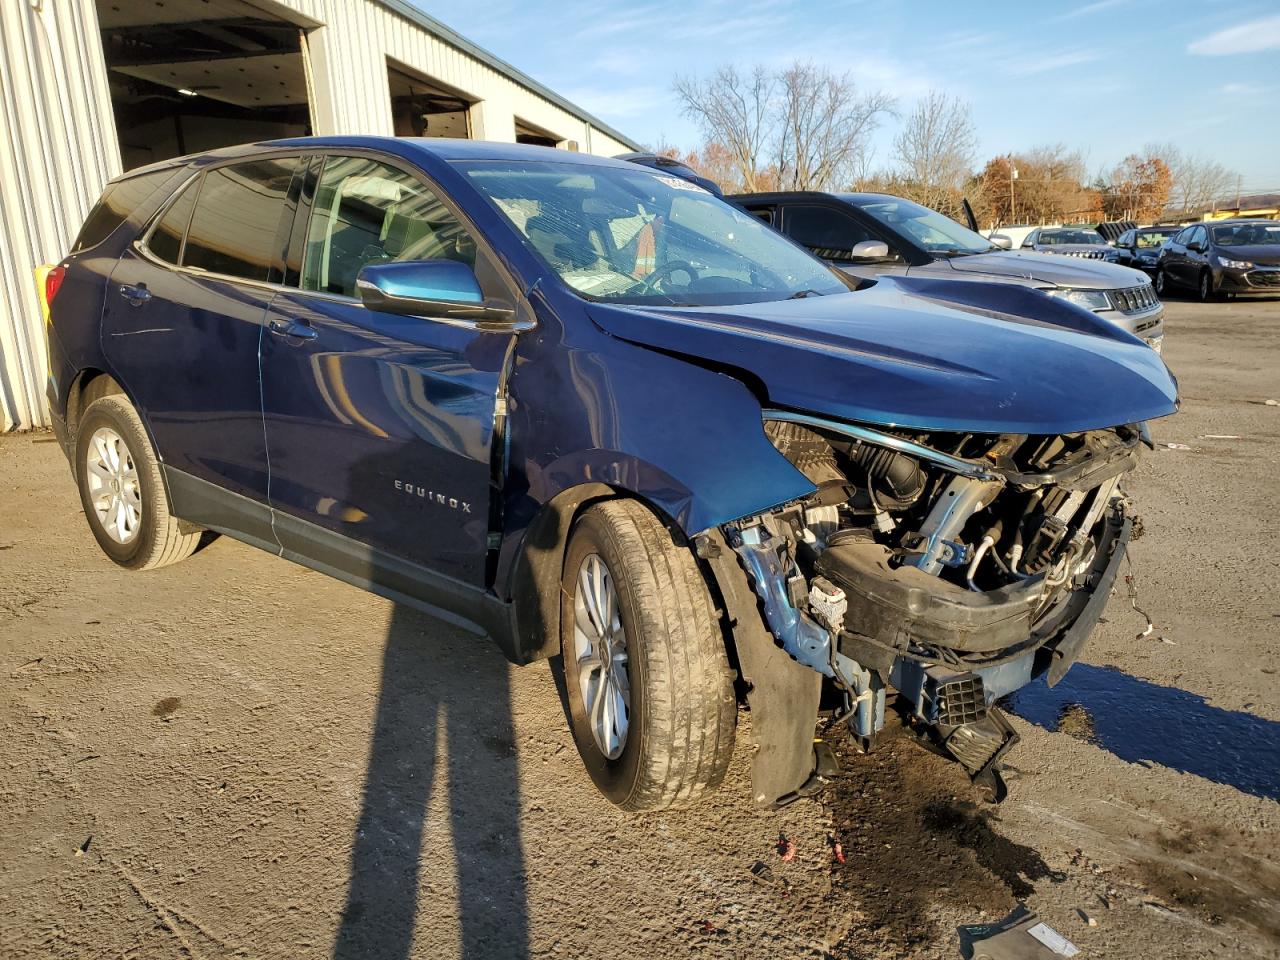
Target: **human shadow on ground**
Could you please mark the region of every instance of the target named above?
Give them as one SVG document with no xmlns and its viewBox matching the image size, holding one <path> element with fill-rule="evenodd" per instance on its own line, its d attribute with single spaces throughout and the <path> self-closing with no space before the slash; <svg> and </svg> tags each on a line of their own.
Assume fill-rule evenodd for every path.
<svg viewBox="0 0 1280 960">
<path fill-rule="evenodd" d="M 1057 686 L 1050 688 L 1041 682 L 1032 683 L 1005 700 L 1012 712 L 1047 730 L 1064 732 L 1100 747 L 1128 762 L 1159 765 L 1230 786 L 1256 796 L 1280 801 L 1280 724 L 1249 713 L 1212 706 L 1196 694 L 1133 677 L 1115 668 L 1076 663 Z"/>
<path fill-rule="evenodd" d="M 510 699 L 508 665 L 494 645 L 481 638 L 468 637 L 407 607 L 397 606 L 390 617 L 362 804 L 353 847 L 347 901 L 332 950 L 334 960 L 395 960 L 451 954 L 458 941 L 462 958 L 527 958 L 529 951 L 525 869 L 520 828 L 520 798 Z M 456 877 L 457 900 L 454 912 L 444 918 L 423 913 L 424 888 L 446 886 Z"/>
</svg>

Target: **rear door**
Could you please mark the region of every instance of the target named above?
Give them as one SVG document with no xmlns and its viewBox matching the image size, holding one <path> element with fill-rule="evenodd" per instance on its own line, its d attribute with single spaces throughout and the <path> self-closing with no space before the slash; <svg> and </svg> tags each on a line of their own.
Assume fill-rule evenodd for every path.
<svg viewBox="0 0 1280 960">
<path fill-rule="evenodd" d="M 441 194 L 416 171 L 397 160 L 367 154 L 318 157 L 308 171 L 287 268 L 293 288 L 271 302 L 263 348 L 263 414 L 271 467 L 270 494 L 276 533 L 285 551 L 365 585 L 415 594 L 438 606 L 450 606 L 420 589 L 443 581 L 479 588 L 485 581 L 495 416 L 514 335 L 481 331 L 468 322 L 428 316 L 410 317 L 369 310 L 356 298 L 355 279 L 362 266 L 389 261 L 446 258 L 473 265 L 485 295 L 516 301 L 489 253 Z"/>
<path fill-rule="evenodd" d="M 267 305 L 275 294 L 291 212 L 286 202 L 290 182 L 300 162 L 297 156 L 272 156 L 218 165 L 193 176 L 159 214 L 151 228 L 123 254 L 112 274 L 103 321 L 103 352 L 142 410 L 168 472 L 177 472 L 175 499 L 199 499 L 200 504 L 181 503 L 182 516 L 217 527 L 236 526 L 229 518 L 211 519 L 200 511 L 218 497 L 209 484 L 262 504 L 264 517 L 267 494 L 267 463 L 261 415 L 258 354 Z M 252 538 L 270 542 L 269 527 L 243 531 Z"/>
<path fill-rule="evenodd" d="M 888 273 L 905 274 L 908 264 L 890 243 L 890 257 L 874 261 L 853 261 L 850 250 L 857 244 L 864 241 L 887 242 L 884 238 L 850 212 L 840 207 L 811 203 L 787 203 L 782 208 L 782 231 L 808 249 L 815 255 L 830 262 L 846 273 L 863 278 L 871 278 Z"/>
</svg>

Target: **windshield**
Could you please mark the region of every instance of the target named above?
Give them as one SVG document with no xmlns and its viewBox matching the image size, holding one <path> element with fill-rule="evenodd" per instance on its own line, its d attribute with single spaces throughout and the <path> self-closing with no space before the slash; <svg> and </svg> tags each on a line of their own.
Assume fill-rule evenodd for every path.
<svg viewBox="0 0 1280 960">
<path fill-rule="evenodd" d="M 1222 246 L 1245 246 L 1280 245 L 1280 223 L 1241 223 L 1212 227 L 1213 241 Z"/>
<path fill-rule="evenodd" d="M 1105 242 L 1101 236 L 1096 230 L 1088 229 L 1057 229 L 1053 230 L 1042 230 L 1039 236 L 1038 243 L 1042 245 L 1105 244 Z"/>
<path fill-rule="evenodd" d="M 590 298 L 614 303 L 698 306 L 741 304 L 846 292 L 853 287 L 831 269 L 759 221 L 684 179 L 648 169 L 551 162 L 473 161 L 456 165 L 518 230 L 536 254 L 574 290 Z"/>
<path fill-rule="evenodd" d="M 991 242 L 936 211 L 907 200 L 896 198 L 878 198 L 873 200 L 855 199 L 853 204 L 879 222 L 912 240 L 929 253 L 943 256 L 983 253 L 997 249 Z"/>
<path fill-rule="evenodd" d="M 1171 230 L 1167 231 L 1140 231 L 1136 236 L 1135 244 L 1137 248 L 1154 248 L 1159 247 L 1176 231 Z"/>
</svg>

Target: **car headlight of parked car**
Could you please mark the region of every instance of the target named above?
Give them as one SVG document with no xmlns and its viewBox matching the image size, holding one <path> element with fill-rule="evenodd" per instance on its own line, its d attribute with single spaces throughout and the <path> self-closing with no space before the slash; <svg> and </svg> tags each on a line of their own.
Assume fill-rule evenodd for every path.
<svg viewBox="0 0 1280 960">
<path fill-rule="evenodd" d="M 1248 261 L 1238 260 L 1217 256 L 1217 261 L 1220 266 L 1225 268 L 1246 270 L 1253 268 L 1253 263 Z"/>
<path fill-rule="evenodd" d="M 1049 291 L 1050 295 L 1062 298 L 1092 311 L 1099 311 L 1111 309 L 1112 305 L 1105 291 L 1099 290 L 1087 290 L 1064 288 L 1060 288 Z"/>
</svg>

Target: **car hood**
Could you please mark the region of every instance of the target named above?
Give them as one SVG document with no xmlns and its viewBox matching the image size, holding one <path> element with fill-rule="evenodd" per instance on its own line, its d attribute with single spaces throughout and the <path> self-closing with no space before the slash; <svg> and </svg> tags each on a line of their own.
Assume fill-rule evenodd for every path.
<svg viewBox="0 0 1280 960">
<path fill-rule="evenodd" d="M 1139 340 L 1086 310 L 1028 288 L 1009 284 L 902 277 L 884 278 L 858 292 L 777 302 L 723 307 L 673 308 L 590 304 L 589 314 L 599 327 L 620 339 L 681 356 L 739 377 L 766 394 L 768 404 L 844 420 L 915 429 L 968 432 L 1049 434 L 1070 433 L 1157 418 L 1177 410 L 1176 382 L 1158 355 Z M 682 416 L 680 395 L 669 396 L 669 415 Z"/>
<path fill-rule="evenodd" d="M 1280 246 L 1272 244 L 1263 244 L 1261 245 L 1221 246 L 1216 247 L 1216 252 L 1229 258 L 1248 261 L 1261 265 L 1275 265 L 1280 264 Z"/>
<path fill-rule="evenodd" d="M 1112 263 L 1046 254 L 999 250 L 991 252 L 950 258 L 947 262 L 954 270 L 963 273 L 1033 280 L 1048 285 L 1081 289 L 1112 289 L 1130 287 L 1150 281 L 1144 273 Z"/>
</svg>

